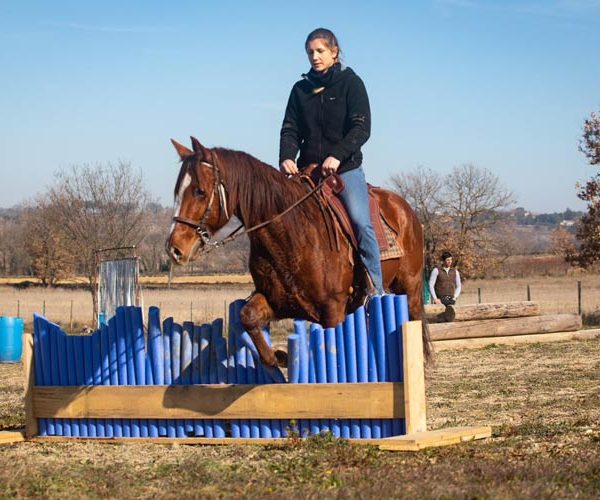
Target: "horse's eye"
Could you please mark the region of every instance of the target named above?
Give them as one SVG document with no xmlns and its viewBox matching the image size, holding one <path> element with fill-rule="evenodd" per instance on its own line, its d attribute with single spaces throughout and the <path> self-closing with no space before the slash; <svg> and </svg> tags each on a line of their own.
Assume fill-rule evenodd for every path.
<svg viewBox="0 0 600 500">
<path fill-rule="evenodd" d="M 200 198 L 204 197 L 206 196 L 206 192 L 200 188 L 198 187 L 194 189 L 193 194 L 195 197 Z"/>
</svg>

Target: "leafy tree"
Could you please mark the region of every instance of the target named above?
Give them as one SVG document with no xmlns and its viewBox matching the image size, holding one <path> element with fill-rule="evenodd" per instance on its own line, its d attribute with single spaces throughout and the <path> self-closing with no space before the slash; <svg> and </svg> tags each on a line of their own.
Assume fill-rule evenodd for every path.
<svg viewBox="0 0 600 500">
<path fill-rule="evenodd" d="M 580 244 L 578 250 L 568 254 L 566 258 L 571 263 L 585 268 L 589 268 L 600 259 L 600 174 L 596 173 L 584 186 L 578 185 L 578 197 L 587 203 L 587 212 L 582 216 L 576 232 L 576 237 Z M 578 148 L 587 158 L 591 166 L 600 164 L 600 115 L 592 112 L 589 118 L 584 121 L 583 135 Z"/>
</svg>

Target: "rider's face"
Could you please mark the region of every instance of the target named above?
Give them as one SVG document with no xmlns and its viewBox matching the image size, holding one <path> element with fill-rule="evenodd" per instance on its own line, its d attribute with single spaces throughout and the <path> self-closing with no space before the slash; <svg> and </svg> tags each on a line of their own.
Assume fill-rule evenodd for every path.
<svg viewBox="0 0 600 500">
<path fill-rule="evenodd" d="M 324 39 L 316 38 L 318 39 L 311 40 L 307 45 L 306 50 L 309 61 L 312 67 L 315 71 L 324 72 L 334 65 L 336 61 L 339 49 L 335 48 L 333 50 L 329 47 Z"/>
</svg>

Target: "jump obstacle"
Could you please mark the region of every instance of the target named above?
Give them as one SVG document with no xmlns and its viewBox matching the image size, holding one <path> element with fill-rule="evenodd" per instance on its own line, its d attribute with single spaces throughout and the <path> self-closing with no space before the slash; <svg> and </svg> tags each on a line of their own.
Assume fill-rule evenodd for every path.
<svg viewBox="0 0 600 500">
<path fill-rule="evenodd" d="M 280 442 L 291 436 L 303 437 L 330 432 L 333 436 L 386 449 L 413 450 L 491 436 L 491 427 L 460 427 L 427 432 L 421 322 L 408 320 L 407 296 L 387 295 L 370 300 L 368 309 L 361 307 L 333 329 L 295 320 L 294 333 L 288 336 L 288 375 L 262 364 L 254 345 L 238 319 L 244 300 L 230 303 L 228 337 L 223 337 L 223 319 L 217 319 L 210 324 L 176 323 L 170 317 L 161 322 L 159 308 L 150 307 L 145 335 L 141 307 L 118 307 L 115 316 L 89 336 L 70 336 L 42 316 L 34 315 L 34 334 L 24 334 L 24 363 L 26 386 L 26 438 L 48 440 L 87 438 L 99 440 L 142 441 L 217 444 L 248 442 L 261 444 Z"/>
</svg>

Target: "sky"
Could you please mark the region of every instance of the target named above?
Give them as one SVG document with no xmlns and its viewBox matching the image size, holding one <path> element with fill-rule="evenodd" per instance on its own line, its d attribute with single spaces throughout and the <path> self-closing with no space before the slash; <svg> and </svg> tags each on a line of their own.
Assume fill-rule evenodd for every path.
<svg viewBox="0 0 600 500">
<path fill-rule="evenodd" d="M 56 171 L 80 164 L 103 165 L 125 160 L 141 171 L 148 189 L 163 205 L 171 205 L 179 164 L 170 137 L 188 145 L 191 134 L 205 145 L 243 150 L 272 165 L 277 165 L 280 126 L 291 86 L 310 68 L 304 50 L 305 37 L 313 28 L 328 27 L 338 35 L 345 63 L 361 76 L 369 93 L 372 115 L 372 136 L 363 148 L 365 172 L 370 183 L 389 187 L 391 175 L 423 166 L 445 175 L 456 166 L 470 163 L 493 172 L 515 194 L 517 205 L 539 213 L 585 208 L 574 187 L 596 173 L 578 150 L 584 120 L 600 106 L 600 0 L 470 0 L 285 2 L 281 0 L 228 1 L 36 1 L 0 0 L 0 208 L 28 201 L 51 185 Z"/>
</svg>

